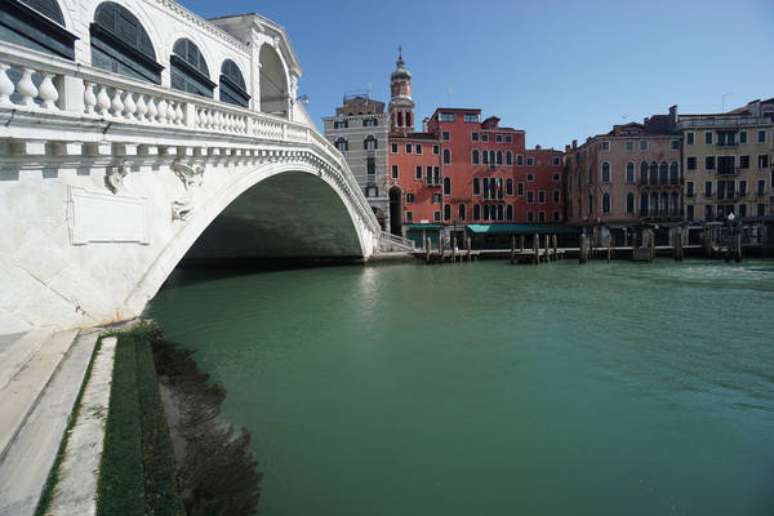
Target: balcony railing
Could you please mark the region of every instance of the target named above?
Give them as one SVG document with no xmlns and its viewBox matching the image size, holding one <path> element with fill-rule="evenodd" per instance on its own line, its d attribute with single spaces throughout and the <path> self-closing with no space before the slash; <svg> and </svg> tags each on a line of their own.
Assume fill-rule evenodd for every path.
<svg viewBox="0 0 774 516">
<path fill-rule="evenodd" d="M 272 142 L 311 145 L 338 168 L 347 171 L 341 175 L 348 190 L 355 193 L 360 190 L 341 153 L 323 136 L 309 126 L 272 115 L 235 106 L 162 86 L 135 80 L 97 68 L 58 58 L 20 46 L 0 41 L 0 108 L 36 116 L 43 114 L 72 122 L 85 121 L 120 123 L 131 131 L 158 129 L 158 133 L 203 133 Z M 353 201 L 359 204 L 364 213 L 372 213 L 363 196 L 352 195 Z"/>
</svg>

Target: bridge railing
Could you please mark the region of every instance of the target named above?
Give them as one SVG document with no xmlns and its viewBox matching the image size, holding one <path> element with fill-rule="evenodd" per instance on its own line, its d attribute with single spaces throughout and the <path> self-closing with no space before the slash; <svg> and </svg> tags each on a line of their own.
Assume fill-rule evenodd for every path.
<svg viewBox="0 0 774 516">
<path fill-rule="evenodd" d="M 340 152 L 312 127 L 268 114 L 251 110 L 150 83 L 139 81 L 100 69 L 61 59 L 10 43 L 0 42 L 0 109 L 82 119 L 102 120 L 124 124 L 128 127 L 159 128 L 171 128 L 176 131 L 193 131 L 282 143 L 307 145 L 313 147 L 335 167 L 342 170 L 342 178 L 372 230 L 377 231 L 378 225 L 354 177 Z"/>
</svg>

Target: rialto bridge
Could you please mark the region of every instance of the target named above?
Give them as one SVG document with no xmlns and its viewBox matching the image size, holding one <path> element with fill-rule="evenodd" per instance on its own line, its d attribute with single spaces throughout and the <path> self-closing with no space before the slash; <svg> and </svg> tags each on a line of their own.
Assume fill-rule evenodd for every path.
<svg viewBox="0 0 774 516">
<path fill-rule="evenodd" d="M 45 325 L 60 328 L 87 327 L 137 316 L 184 256 L 214 258 L 243 257 L 344 257 L 366 260 L 388 242 L 340 153 L 316 131 L 298 97 L 299 64 L 283 28 L 256 14 L 205 20 L 170 0 L 5 0 L 0 7 L 0 329 L 0 333 L 22 332 Z"/>
</svg>

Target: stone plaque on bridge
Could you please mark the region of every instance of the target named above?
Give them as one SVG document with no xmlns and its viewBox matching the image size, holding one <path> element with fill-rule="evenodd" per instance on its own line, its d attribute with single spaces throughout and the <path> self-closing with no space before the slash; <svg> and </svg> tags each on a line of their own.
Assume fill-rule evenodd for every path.
<svg viewBox="0 0 774 516">
<path fill-rule="evenodd" d="M 93 243 L 136 243 L 146 245 L 150 243 L 149 228 L 148 202 L 146 198 L 125 196 L 91 192 L 75 187 L 69 187 L 69 222 L 72 245 L 85 245 Z"/>
</svg>

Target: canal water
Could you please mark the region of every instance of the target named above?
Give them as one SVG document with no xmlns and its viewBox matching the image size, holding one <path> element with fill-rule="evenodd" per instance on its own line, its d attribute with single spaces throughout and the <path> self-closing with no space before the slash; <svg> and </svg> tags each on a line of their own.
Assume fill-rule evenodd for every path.
<svg viewBox="0 0 774 516">
<path fill-rule="evenodd" d="M 150 305 L 148 315 L 159 321 L 169 339 L 195 351 L 200 367 L 226 386 L 225 416 L 250 431 L 263 475 L 261 513 L 266 516 L 295 515 L 770 515 L 774 514 L 774 265 L 770 262 L 726 263 L 690 261 L 679 264 L 664 260 L 654 264 L 565 262 L 538 266 L 511 266 L 498 262 L 438 266 L 404 265 L 307 269 L 224 276 L 179 272 Z"/>
</svg>

